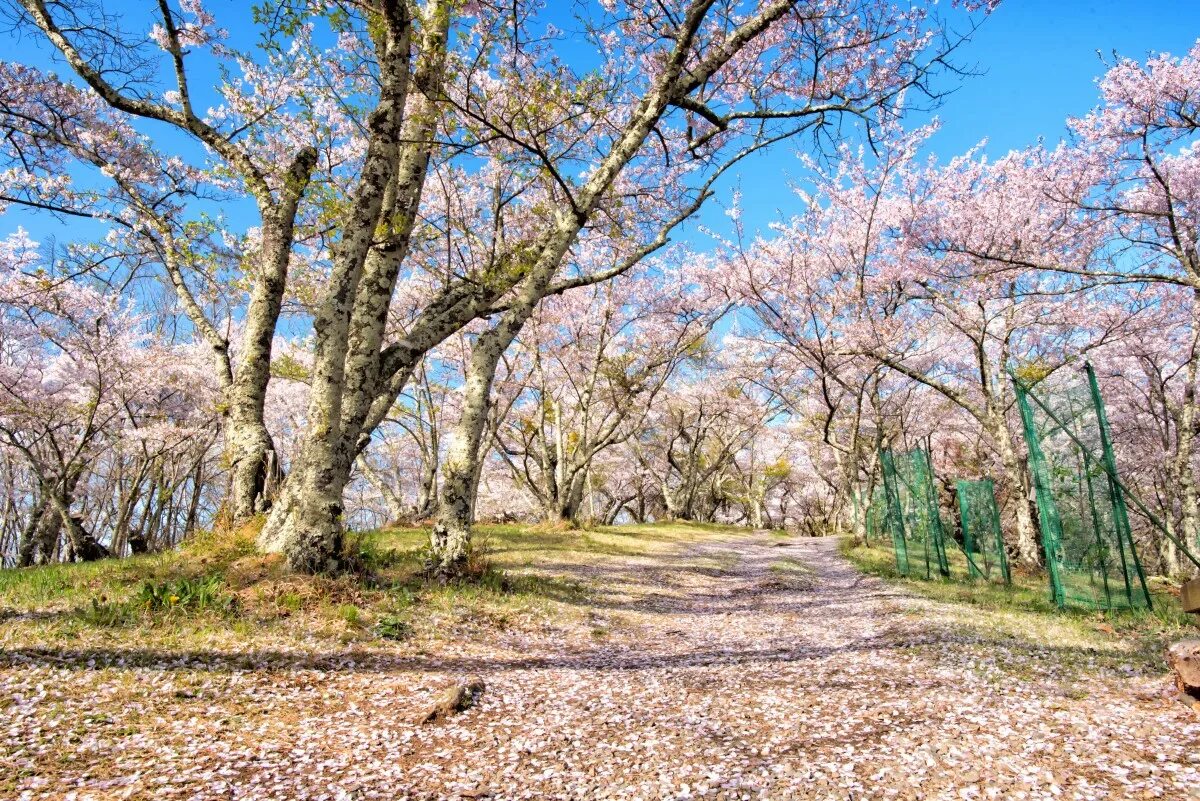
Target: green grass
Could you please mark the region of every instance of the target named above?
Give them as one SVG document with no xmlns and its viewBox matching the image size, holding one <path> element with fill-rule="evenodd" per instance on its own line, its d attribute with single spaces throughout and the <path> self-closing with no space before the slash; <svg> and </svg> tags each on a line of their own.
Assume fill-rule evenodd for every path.
<svg viewBox="0 0 1200 801">
<path fill-rule="evenodd" d="M 147 581 L 162 580 L 180 575 L 179 559 L 173 554 L 138 556 L 120 560 L 106 560 L 82 564 L 54 564 L 33 568 L 0 570 L 0 605 L 11 608 L 26 609 L 39 608 L 49 605 L 69 605 L 82 602 L 107 591 L 123 594 L 125 590 Z"/>
<path fill-rule="evenodd" d="M 957 549 L 948 554 L 951 576 L 948 580 L 937 575 L 936 568 L 931 579 L 905 577 L 898 572 L 892 547 L 876 544 L 856 546 L 851 538 L 842 538 L 839 551 L 862 571 L 891 580 L 903 583 L 922 595 L 938 600 L 976 605 L 992 608 L 1005 608 L 1044 613 L 1054 612 L 1055 608 L 1044 586 L 1018 573 L 1012 585 L 969 578 L 966 559 Z M 916 552 L 910 552 L 910 564 L 916 569 Z"/>
<path fill-rule="evenodd" d="M 257 526 L 252 526 L 245 530 L 221 535 L 204 532 L 198 535 L 184 549 L 118 559 L 106 559 L 88 563 L 53 564 L 23 569 L 0 569 L 0 609 L 28 610 L 76 606 L 102 596 L 121 598 L 131 595 L 147 582 L 156 584 L 181 580 L 199 580 L 213 576 L 220 577 L 231 564 L 254 553 L 253 537 Z"/>
<path fill-rule="evenodd" d="M 719 535 L 731 531 L 731 527 L 712 524 L 682 523 L 654 524 L 602 527 L 586 529 L 533 525 L 484 525 L 475 527 L 474 538 L 476 547 L 486 550 L 489 560 L 506 567 L 525 564 L 531 559 L 543 560 L 557 553 L 574 554 L 584 553 L 607 556 L 640 556 L 667 549 L 682 541 L 696 539 L 697 534 Z M 429 534 L 426 529 L 389 529 L 363 535 L 367 547 L 400 554 L 402 559 L 418 559 Z"/>
<path fill-rule="evenodd" d="M 1114 623 L 1132 627 L 1153 626 L 1177 627 L 1184 630 L 1197 628 L 1197 617 L 1183 612 L 1179 607 L 1178 598 L 1157 581 L 1151 584 L 1153 610 L 1090 611 L 1070 608 L 1058 610 L 1051 599 L 1048 582 L 1044 575 L 1014 568 L 1012 585 L 969 577 L 965 556 L 957 548 L 948 553 L 951 576 L 948 580 L 936 575 L 931 579 L 911 579 L 900 575 L 895 566 L 894 552 L 889 545 L 855 545 L 851 538 L 844 538 L 840 544 L 840 551 L 863 571 L 889 579 L 904 582 L 921 594 L 934 599 L 994 608 L 1004 608 L 1093 619 L 1099 616 Z"/>
<path fill-rule="evenodd" d="M 1045 575 L 1013 566 L 1013 585 L 967 578 L 965 557 L 956 549 L 950 556 L 952 578 L 910 578 L 898 574 L 891 544 L 856 545 L 850 537 L 840 542 L 840 552 L 865 573 L 879 576 L 922 597 L 945 605 L 938 617 L 984 643 L 1018 645 L 1033 649 L 1051 647 L 1079 657 L 1081 663 L 1094 661 L 1114 667 L 1124 665 L 1151 671 L 1161 670 L 1163 649 L 1168 642 L 1200 633 L 1200 618 L 1181 612 L 1177 598 L 1159 584 L 1152 584 L 1153 610 L 1096 611 L 1070 608 L 1059 611 L 1051 599 Z"/>
<path fill-rule="evenodd" d="M 438 637 L 448 630 L 504 629 L 532 619 L 563 622 L 584 617 L 587 598 L 595 590 L 571 575 L 575 567 L 647 559 L 675 552 L 683 541 L 727 535 L 727 527 L 684 524 L 662 524 L 585 530 L 543 526 L 482 525 L 475 531 L 475 575 L 468 581 L 441 583 L 427 581 L 424 569 L 428 529 L 389 529 L 351 536 L 346 547 L 362 571 L 338 577 L 309 577 L 289 573 L 280 557 L 257 554 L 254 549 L 255 525 L 236 532 L 202 535 L 175 552 L 82 564 L 60 564 L 0 571 L 0 645 L 47 645 L 152 641 L 165 647 L 236 646 L 252 641 L 282 640 L 291 643 L 330 640 L 369 646 Z"/>
</svg>

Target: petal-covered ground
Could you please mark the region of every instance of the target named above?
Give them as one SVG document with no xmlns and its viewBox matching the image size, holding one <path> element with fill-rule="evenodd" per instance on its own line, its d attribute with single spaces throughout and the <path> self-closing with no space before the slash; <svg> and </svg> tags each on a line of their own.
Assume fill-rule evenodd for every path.
<svg viewBox="0 0 1200 801">
<path fill-rule="evenodd" d="M 0 768 L 18 798 L 290 799 L 505 798 L 1035 799 L 1200 798 L 1200 717 L 1168 695 L 1166 678 L 1094 656 L 1085 646 L 981 635 L 939 605 L 861 575 L 839 556 L 833 539 L 780 541 L 762 533 L 689 546 L 670 557 L 571 568 L 593 588 L 585 624 L 497 629 L 485 639 L 452 638 L 417 652 L 269 650 L 178 652 L 145 641 L 139 648 L 8 648 L 0 654 Z M 478 705 L 444 722 L 420 725 L 413 720 L 441 689 L 474 675 L 487 683 Z"/>
</svg>

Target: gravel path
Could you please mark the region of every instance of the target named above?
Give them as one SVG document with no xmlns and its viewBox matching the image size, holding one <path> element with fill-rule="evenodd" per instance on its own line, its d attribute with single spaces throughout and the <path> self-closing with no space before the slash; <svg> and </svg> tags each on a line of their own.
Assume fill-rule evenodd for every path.
<svg viewBox="0 0 1200 801">
<path fill-rule="evenodd" d="M 1200 718 L 1162 693 L 1167 680 L 1099 668 L 1080 692 L 1077 672 L 1063 668 L 1068 649 L 993 649 L 936 622 L 929 605 L 857 572 L 838 555 L 834 540 L 791 540 L 785 548 L 765 534 L 695 546 L 672 561 L 594 570 L 587 577 L 601 588 L 590 631 L 507 632 L 486 643 L 406 657 L 270 655 L 256 670 L 227 654 L 166 662 L 126 655 L 123 664 L 60 664 L 35 654 L 7 654 L 0 673 L 7 722 L 0 722 L 0 770 L 20 769 L 25 797 L 84 798 L 605 798 L 933 799 L 948 798 L 1200 798 Z M 478 706 L 443 723 L 414 725 L 412 716 L 447 683 L 475 674 L 488 684 Z M 87 693 L 57 693 L 63 681 L 87 685 Z M 104 716 L 101 724 L 87 724 L 87 714 Z"/>
</svg>

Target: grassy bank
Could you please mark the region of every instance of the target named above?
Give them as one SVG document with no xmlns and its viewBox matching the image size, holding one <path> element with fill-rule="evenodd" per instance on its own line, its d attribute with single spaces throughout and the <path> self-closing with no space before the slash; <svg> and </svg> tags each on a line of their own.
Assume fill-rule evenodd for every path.
<svg viewBox="0 0 1200 801">
<path fill-rule="evenodd" d="M 981 643 L 1030 648 L 1054 648 L 1078 654 L 1082 665 L 1096 665 L 1152 672 L 1163 670 L 1163 650 L 1168 643 L 1186 637 L 1200 636 L 1200 618 L 1181 612 L 1176 589 L 1160 581 L 1151 581 L 1153 610 L 1092 611 L 1076 609 L 1059 610 L 1053 605 L 1045 575 L 1013 566 L 1012 585 L 968 579 L 965 557 L 958 550 L 950 553 L 951 578 L 918 579 L 899 575 L 891 545 L 886 543 L 856 544 L 849 537 L 840 542 L 840 552 L 862 571 L 882 578 L 941 605 L 936 618 L 960 629 L 966 637 L 978 639 Z"/>
<path fill-rule="evenodd" d="M 360 570 L 342 577 L 313 577 L 290 574 L 280 557 L 255 553 L 255 527 L 218 535 L 202 534 L 179 550 L 161 554 L 82 564 L 61 564 L 0 571 L 0 647 L 132 647 L 151 642 L 161 650 L 297 647 L 416 648 L 432 639 L 472 638 L 482 632 L 548 625 L 589 625 L 585 602 L 595 588 L 585 576 L 617 560 L 649 560 L 676 551 L 682 542 L 726 535 L 722 527 L 664 524 L 577 530 L 531 526 L 480 526 L 477 533 L 476 574 L 470 582 L 433 584 L 422 576 L 426 529 L 388 529 L 352 537 L 348 547 Z"/>
</svg>

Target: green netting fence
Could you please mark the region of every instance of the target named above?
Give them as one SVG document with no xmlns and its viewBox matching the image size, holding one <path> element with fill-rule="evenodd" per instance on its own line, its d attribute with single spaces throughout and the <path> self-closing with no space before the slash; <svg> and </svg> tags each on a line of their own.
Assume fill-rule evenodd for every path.
<svg viewBox="0 0 1200 801">
<path fill-rule="evenodd" d="M 866 517 L 865 521 L 866 541 L 874 540 L 877 542 L 890 535 L 888 531 L 888 504 L 883 495 L 883 488 L 880 484 L 876 484 L 875 489 L 871 491 L 870 504 L 866 504 Z"/>
<path fill-rule="evenodd" d="M 1069 606 L 1093 609 L 1148 608 L 1151 604 L 1144 573 L 1131 534 L 1125 492 L 1117 474 L 1105 410 L 1093 372 L 1088 364 L 1086 381 L 1064 371 L 1033 385 L 1013 376 L 1029 457 L 1029 467 L 1034 487 L 1044 552 L 1053 600 L 1060 608 Z"/>
<path fill-rule="evenodd" d="M 1063 370 L 1051 378 L 1029 383 L 1013 375 L 1024 432 L 1052 598 L 1060 608 L 1114 609 L 1151 608 L 1151 598 L 1130 527 L 1128 505 L 1133 506 L 1199 568 L 1200 559 L 1119 479 L 1108 422 L 1093 368 L 1088 363 L 1084 380 Z M 883 484 L 855 495 L 855 515 L 862 514 L 868 540 L 892 539 L 898 573 L 913 577 L 965 577 L 1011 583 L 993 480 L 958 480 L 956 487 L 963 542 L 947 535 L 941 519 L 935 478 L 927 450 L 918 448 L 898 454 L 889 448 L 879 451 Z M 947 547 L 961 549 L 950 560 Z"/>
<path fill-rule="evenodd" d="M 981 480 L 958 480 L 956 485 L 963 540 L 963 550 L 967 560 L 969 577 L 1011 584 L 1011 576 L 1004 545 L 999 513 L 995 499 L 994 482 L 989 477 Z"/>
<path fill-rule="evenodd" d="M 898 572 L 906 576 L 921 575 L 929 579 L 936 573 L 942 576 L 950 576 L 944 536 L 930 461 L 926 451 L 918 448 L 896 455 L 891 449 L 883 449 L 880 453 L 883 476 L 884 504 L 884 521 L 893 541 Z"/>
</svg>

